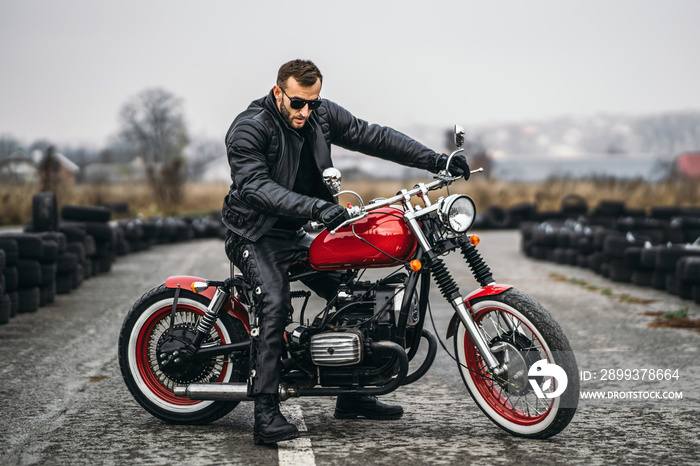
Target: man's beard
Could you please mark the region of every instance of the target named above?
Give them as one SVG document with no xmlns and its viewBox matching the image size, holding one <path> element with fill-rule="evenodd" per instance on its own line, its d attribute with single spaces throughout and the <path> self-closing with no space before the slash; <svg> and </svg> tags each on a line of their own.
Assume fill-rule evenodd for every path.
<svg viewBox="0 0 700 466">
<path fill-rule="evenodd" d="M 281 103 L 280 107 L 280 111 L 281 115 L 285 121 L 289 124 L 290 127 L 297 129 L 294 124 L 294 119 L 291 114 L 290 109 L 285 105 L 284 100 Z"/>
</svg>

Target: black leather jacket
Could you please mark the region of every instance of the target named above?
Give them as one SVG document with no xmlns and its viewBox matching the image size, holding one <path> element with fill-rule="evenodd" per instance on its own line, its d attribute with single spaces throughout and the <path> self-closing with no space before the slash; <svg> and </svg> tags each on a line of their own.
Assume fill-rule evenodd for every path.
<svg viewBox="0 0 700 466">
<path fill-rule="evenodd" d="M 251 241 L 256 241 L 272 227 L 280 216 L 301 219 L 311 219 L 313 209 L 318 199 L 293 192 L 303 139 L 282 117 L 277 107 L 272 90 L 267 96 L 252 102 L 248 108 L 235 118 L 226 135 L 227 154 L 231 170 L 232 184 L 223 204 L 222 217 L 225 225 L 235 233 Z M 323 198 L 329 202 L 336 202 L 320 177 L 323 170 L 332 166 L 330 144 L 414 167 L 434 170 L 438 154 L 416 141 L 393 129 L 372 124 L 356 118 L 342 107 L 324 98 L 322 105 L 311 114 L 307 122 L 312 135 L 314 156 L 319 170 L 319 181 L 324 187 L 316 191 L 326 194 Z"/>
</svg>

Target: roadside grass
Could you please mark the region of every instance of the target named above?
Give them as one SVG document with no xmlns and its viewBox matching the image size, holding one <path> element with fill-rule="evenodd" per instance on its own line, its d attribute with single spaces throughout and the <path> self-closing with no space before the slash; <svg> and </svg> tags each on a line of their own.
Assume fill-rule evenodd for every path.
<svg viewBox="0 0 700 466">
<path fill-rule="evenodd" d="M 185 195 L 182 203 L 164 208 L 157 203 L 148 184 L 144 183 L 125 183 L 121 184 L 88 184 L 60 185 L 55 191 L 59 209 L 64 205 L 70 204 L 79 205 L 102 205 L 112 203 L 128 203 L 129 211 L 124 217 L 128 218 L 157 216 L 206 214 L 220 211 L 224 197 L 228 191 L 228 185 L 224 183 L 186 183 L 185 188 Z M 32 199 L 34 194 L 40 191 L 39 184 L 11 185 L 2 184 L 0 188 L 0 225 L 22 225 L 32 219 Z"/>
<path fill-rule="evenodd" d="M 450 189 L 451 193 L 461 192 L 470 195 L 481 212 L 492 206 L 506 208 L 525 202 L 533 203 L 539 211 L 560 211 L 562 199 L 570 194 L 577 194 L 587 201 L 589 208 L 593 208 L 602 200 L 624 201 L 627 208 L 644 209 L 659 205 L 700 206 L 700 183 L 689 180 L 675 179 L 652 183 L 641 180 L 622 180 L 606 177 L 581 180 L 562 178 L 533 183 L 513 182 L 491 179 L 475 173 L 470 180 L 455 182 Z M 67 204 L 88 205 L 123 202 L 129 203 L 129 216 L 180 215 L 218 211 L 228 190 L 228 183 L 214 183 L 186 182 L 183 202 L 164 208 L 156 203 L 151 189 L 147 183 L 132 183 L 110 184 L 104 183 L 61 185 L 55 190 L 59 206 Z M 0 225 L 20 225 L 31 220 L 32 196 L 41 189 L 37 183 L 20 185 L 4 183 L 0 186 Z M 394 196 L 400 189 L 413 187 L 414 183 L 430 181 L 427 177 L 422 179 L 404 180 L 344 179 L 342 189 L 356 191 L 366 202 L 374 198 Z M 354 196 L 340 201 L 356 203 Z M 435 197 L 445 195 L 447 190 L 437 191 Z"/>
<path fill-rule="evenodd" d="M 645 315 L 655 317 L 657 318 L 647 325 L 653 328 L 683 328 L 700 332 L 700 318 L 694 318 L 688 317 L 688 307 L 682 307 L 675 311 L 663 312 L 665 311 L 647 311 L 642 314 Z"/>
<path fill-rule="evenodd" d="M 647 325 L 651 328 L 683 328 L 693 330 L 700 332 L 700 318 L 694 318 L 688 317 L 689 307 L 683 307 L 673 311 L 653 311 L 647 310 L 640 314 L 645 316 L 656 317 L 656 319 Z M 639 304 L 649 304 L 660 301 L 657 299 L 648 299 L 636 297 L 626 293 L 615 293 L 612 288 L 592 285 L 585 281 L 577 278 L 571 278 L 559 273 L 549 273 L 550 279 L 560 282 L 567 282 L 573 285 L 579 286 L 593 292 L 600 292 L 601 295 L 612 298 L 624 303 Z"/>
<path fill-rule="evenodd" d="M 624 201 L 626 206 L 633 209 L 646 209 L 651 206 L 662 205 L 695 206 L 700 205 L 700 182 L 680 179 L 672 179 L 660 182 L 647 182 L 641 179 L 631 180 L 624 180 L 606 177 L 578 180 L 567 178 L 554 178 L 546 181 L 529 183 L 519 182 L 510 182 L 487 178 L 475 173 L 468 181 L 458 181 L 450 187 L 451 192 L 461 192 L 472 196 L 480 212 L 492 205 L 505 208 L 525 202 L 535 203 L 538 209 L 544 211 L 556 211 L 560 209 L 562 199 L 570 194 L 580 195 L 591 208 L 603 200 L 611 200 Z M 404 181 L 388 180 L 343 180 L 343 189 L 349 189 L 360 193 L 366 201 L 376 197 L 388 197 L 394 195 L 399 189 L 412 187 L 413 180 Z"/>
<path fill-rule="evenodd" d="M 562 274 L 554 273 L 550 273 L 549 276 L 552 280 L 562 282 L 567 282 L 584 288 L 589 291 L 596 292 L 600 292 L 601 295 L 613 298 L 625 303 L 644 304 L 649 304 L 658 301 L 657 299 L 648 299 L 636 297 L 625 293 L 615 293 L 611 287 L 603 287 L 591 284 L 584 280 L 575 277 L 571 278 Z"/>
</svg>

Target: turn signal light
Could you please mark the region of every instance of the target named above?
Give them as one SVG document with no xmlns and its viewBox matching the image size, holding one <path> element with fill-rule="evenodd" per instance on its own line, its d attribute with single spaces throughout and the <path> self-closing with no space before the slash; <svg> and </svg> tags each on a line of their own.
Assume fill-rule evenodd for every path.
<svg viewBox="0 0 700 466">
<path fill-rule="evenodd" d="M 209 286 L 206 282 L 196 281 L 191 284 L 191 288 L 194 293 L 200 293 L 206 290 Z"/>
<path fill-rule="evenodd" d="M 422 264 L 420 261 L 420 260 L 415 259 L 410 262 L 410 266 L 412 270 L 417 272 L 418 271 L 422 268 Z"/>
<path fill-rule="evenodd" d="M 470 235 L 469 238 L 470 243 L 475 246 L 479 244 L 480 242 L 480 238 L 476 235 Z"/>
</svg>

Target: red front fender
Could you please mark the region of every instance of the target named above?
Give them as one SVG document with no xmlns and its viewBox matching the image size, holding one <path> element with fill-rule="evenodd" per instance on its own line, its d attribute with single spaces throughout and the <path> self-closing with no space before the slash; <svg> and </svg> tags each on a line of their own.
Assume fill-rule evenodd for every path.
<svg viewBox="0 0 700 466">
<path fill-rule="evenodd" d="M 486 296 L 492 296 L 500 294 L 512 288 L 511 285 L 504 284 L 502 285 L 491 285 L 479 288 L 475 290 L 466 297 L 464 301 L 467 306 L 473 314 L 470 302 L 474 299 Z M 448 339 L 452 337 L 456 330 L 456 325 L 458 321 L 457 313 L 455 312 L 452 317 L 448 326 L 446 338 Z"/>
<path fill-rule="evenodd" d="M 226 303 L 224 308 L 228 314 L 242 322 L 248 333 L 250 332 L 249 320 L 247 311 L 245 307 L 240 301 L 240 296 L 235 296 L 234 298 Z M 207 280 L 203 278 L 192 276 L 170 276 L 165 282 L 165 286 L 169 288 L 180 288 L 192 291 L 192 283 L 197 282 L 206 282 Z M 206 297 L 212 299 L 217 287 L 211 286 L 198 294 Z"/>
</svg>

